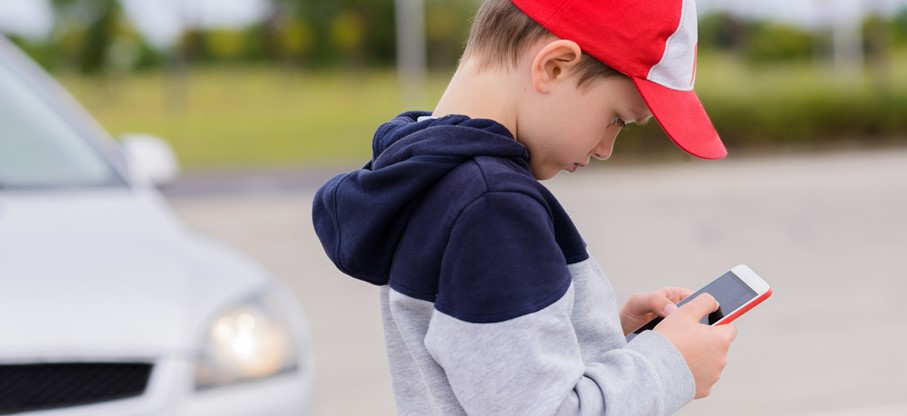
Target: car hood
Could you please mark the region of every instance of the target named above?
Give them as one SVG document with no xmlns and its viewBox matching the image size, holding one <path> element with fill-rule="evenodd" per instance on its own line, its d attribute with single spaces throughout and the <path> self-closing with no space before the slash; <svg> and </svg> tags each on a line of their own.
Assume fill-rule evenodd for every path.
<svg viewBox="0 0 907 416">
<path fill-rule="evenodd" d="M 243 299 L 266 284 L 265 273 L 252 263 L 211 241 L 185 230 L 155 192 L 123 189 L 109 191 L 0 194 L 0 325 L 5 334 L 0 340 L 0 355 L 93 355 L 107 351 L 113 354 L 158 354 L 162 351 L 188 351 L 196 348 L 207 322 L 217 311 Z"/>
</svg>

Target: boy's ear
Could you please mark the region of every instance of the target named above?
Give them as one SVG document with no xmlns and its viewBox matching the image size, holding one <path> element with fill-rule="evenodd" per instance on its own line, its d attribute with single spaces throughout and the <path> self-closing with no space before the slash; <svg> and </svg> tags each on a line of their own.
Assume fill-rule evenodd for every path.
<svg viewBox="0 0 907 416">
<path fill-rule="evenodd" d="M 552 84 L 568 78 L 572 69 L 578 65 L 582 58 L 582 51 L 577 43 L 569 40 L 558 39 L 547 44 L 537 53 L 532 63 L 531 70 L 531 76 L 533 85 L 536 90 L 542 93 L 549 92 Z"/>
</svg>

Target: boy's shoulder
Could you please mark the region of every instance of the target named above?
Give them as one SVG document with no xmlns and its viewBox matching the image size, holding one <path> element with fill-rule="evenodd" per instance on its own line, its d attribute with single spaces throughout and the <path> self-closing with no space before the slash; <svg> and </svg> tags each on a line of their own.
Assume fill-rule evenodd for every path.
<svg viewBox="0 0 907 416">
<path fill-rule="evenodd" d="M 490 194 L 503 193 L 521 194 L 525 196 L 536 200 L 542 205 L 546 207 L 552 204 L 559 205 L 555 197 L 537 180 L 530 173 L 527 166 L 517 161 L 510 159 L 487 156 L 478 156 L 460 165 L 439 180 L 427 197 L 434 196 L 450 204 L 462 207 Z"/>
<path fill-rule="evenodd" d="M 398 247 L 398 258 L 408 259 L 405 263 L 415 262 L 427 266 L 432 263 L 434 267 L 406 267 L 411 270 L 430 270 L 439 265 L 440 257 L 433 259 L 424 253 L 435 253 L 439 256 L 445 251 L 444 247 L 451 242 L 451 236 L 455 228 L 482 228 L 478 234 L 510 227 L 515 216 L 520 218 L 519 228 L 550 230 L 544 233 L 563 253 L 567 259 L 587 257 L 584 242 L 569 216 L 551 192 L 535 179 L 524 165 L 511 159 L 486 156 L 478 156 L 458 166 L 437 181 L 422 196 L 409 217 L 407 230 Z M 423 253 L 419 257 L 408 254 Z"/>
</svg>

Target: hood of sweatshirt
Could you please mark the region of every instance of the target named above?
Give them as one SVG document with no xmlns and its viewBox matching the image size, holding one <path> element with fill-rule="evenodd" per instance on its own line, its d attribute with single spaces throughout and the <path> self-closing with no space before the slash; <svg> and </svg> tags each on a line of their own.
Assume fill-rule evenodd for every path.
<svg viewBox="0 0 907 416">
<path fill-rule="evenodd" d="M 491 156 L 511 159 L 529 172 L 529 153 L 502 124 L 486 119 L 474 119 L 459 115 L 417 121 L 419 117 L 431 115 L 424 112 L 407 112 L 382 125 L 374 135 L 372 160 L 361 169 L 333 177 L 317 191 L 313 204 L 313 221 L 316 233 L 327 255 L 341 271 L 353 277 L 377 285 L 387 285 L 394 251 L 415 206 L 426 191 L 439 179 L 462 163 L 479 156 Z"/>
</svg>

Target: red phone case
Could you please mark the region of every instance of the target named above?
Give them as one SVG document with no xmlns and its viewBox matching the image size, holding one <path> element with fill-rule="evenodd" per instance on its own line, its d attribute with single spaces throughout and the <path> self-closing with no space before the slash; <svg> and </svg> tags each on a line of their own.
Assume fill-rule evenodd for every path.
<svg viewBox="0 0 907 416">
<path fill-rule="evenodd" d="M 772 288 L 770 287 L 766 292 L 759 296 L 749 303 L 731 314 L 726 316 L 714 325 L 721 325 L 730 323 L 746 312 L 762 302 L 766 299 L 770 297 L 772 293 Z"/>
</svg>

